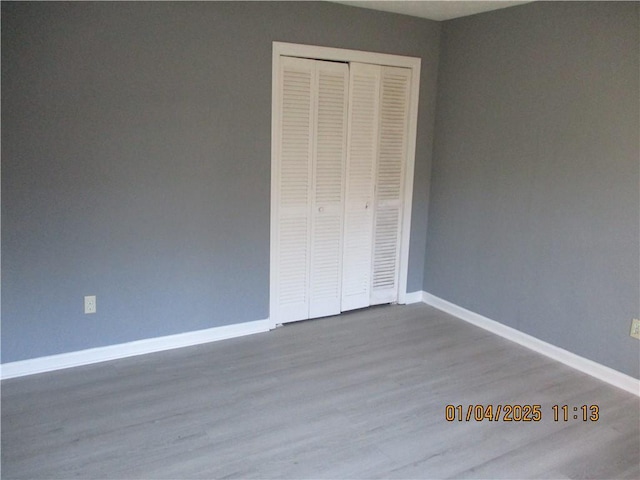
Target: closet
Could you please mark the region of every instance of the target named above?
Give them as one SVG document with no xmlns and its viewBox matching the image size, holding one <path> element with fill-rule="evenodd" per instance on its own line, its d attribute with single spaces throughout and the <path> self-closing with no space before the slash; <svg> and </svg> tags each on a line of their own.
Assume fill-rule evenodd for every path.
<svg viewBox="0 0 640 480">
<path fill-rule="evenodd" d="M 408 68 L 356 62 L 340 62 L 280 56 L 277 61 L 279 84 L 274 86 L 274 120 L 272 180 L 271 314 L 277 324 L 337 314 L 351 309 L 398 301 L 403 215 L 412 71 Z"/>
</svg>

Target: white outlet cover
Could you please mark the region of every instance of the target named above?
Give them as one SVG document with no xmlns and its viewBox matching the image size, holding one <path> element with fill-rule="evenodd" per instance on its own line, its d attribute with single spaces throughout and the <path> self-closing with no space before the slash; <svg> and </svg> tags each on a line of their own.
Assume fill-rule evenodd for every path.
<svg viewBox="0 0 640 480">
<path fill-rule="evenodd" d="M 631 327 L 630 336 L 636 338 L 636 339 L 640 339 L 640 320 L 638 319 L 633 319 L 632 322 Z"/>
<path fill-rule="evenodd" d="M 90 296 L 85 296 L 84 299 L 84 313 L 87 314 L 96 313 L 97 310 L 96 305 L 96 297 L 97 296 L 94 295 Z"/>
</svg>

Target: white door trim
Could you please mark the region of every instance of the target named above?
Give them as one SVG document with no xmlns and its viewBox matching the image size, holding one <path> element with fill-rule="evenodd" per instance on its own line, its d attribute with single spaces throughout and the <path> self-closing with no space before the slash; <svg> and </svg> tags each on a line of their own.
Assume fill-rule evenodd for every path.
<svg viewBox="0 0 640 480">
<path fill-rule="evenodd" d="M 280 122 L 279 93 L 281 83 L 279 64 L 281 56 L 288 56 L 333 61 L 366 63 L 407 68 L 411 70 L 411 84 L 407 149 L 407 158 L 405 167 L 404 190 L 400 252 L 398 303 L 404 304 L 407 300 L 407 282 L 413 188 L 417 126 L 421 59 L 411 57 L 344 49 L 279 42 L 273 42 L 272 59 L 272 113 L 271 144 L 271 199 L 270 256 L 270 319 L 273 328 L 280 323 L 276 313 L 276 296 L 277 274 L 275 253 L 277 242 L 277 193 L 279 188 L 278 181 L 278 126 Z"/>
</svg>

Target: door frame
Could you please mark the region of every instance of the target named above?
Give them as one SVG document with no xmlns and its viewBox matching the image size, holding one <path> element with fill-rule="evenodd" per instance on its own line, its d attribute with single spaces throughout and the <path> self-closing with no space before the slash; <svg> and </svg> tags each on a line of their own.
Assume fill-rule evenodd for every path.
<svg viewBox="0 0 640 480">
<path fill-rule="evenodd" d="M 271 204 L 270 227 L 270 271 L 269 320 L 272 329 L 281 323 L 276 316 L 276 289 L 278 274 L 275 255 L 276 251 L 277 230 L 278 166 L 277 155 L 278 151 L 280 115 L 279 94 L 281 88 L 280 67 L 280 57 L 287 56 L 349 63 L 354 62 L 407 68 L 411 70 L 411 86 L 409 108 L 407 147 L 404 182 L 404 189 L 402 214 L 398 290 L 398 303 L 405 304 L 407 300 L 407 282 L 413 191 L 420 77 L 421 58 L 345 49 L 273 41 L 272 53 L 272 97 L 271 142 Z"/>
</svg>

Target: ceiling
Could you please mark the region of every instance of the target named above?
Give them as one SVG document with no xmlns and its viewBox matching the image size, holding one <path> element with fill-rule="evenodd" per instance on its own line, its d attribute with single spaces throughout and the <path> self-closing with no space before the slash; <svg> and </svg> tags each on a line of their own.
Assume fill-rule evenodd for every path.
<svg viewBox="0 0 640 480">
<path fill-rule="evenodd" d="M 439 21 L 451 19 L 522 4 L 529 3 L 533 0 L 523 1 L 490 1 L 478 0 L 466 1 L 452 0 L 438 1 L 424 0 L 420 1 L 406 0 L 384 1 L 367 0 L 355 1 L 339 1 L 333 0 L 337 3 L 353 6 L 409 15 Z"/>
</svg>

